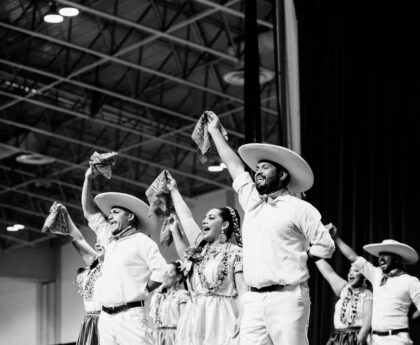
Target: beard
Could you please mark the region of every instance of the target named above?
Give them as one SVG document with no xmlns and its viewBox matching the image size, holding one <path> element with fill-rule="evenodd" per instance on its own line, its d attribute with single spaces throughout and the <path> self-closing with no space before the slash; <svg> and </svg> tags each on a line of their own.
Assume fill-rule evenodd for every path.
<svg viewBox="0 0 420 345">
<path fill-rule="evenodd" d="M 265 178 L 262 182 L 264 183 L 260 184 L 257 182 L 255 182 L 255 185 L 257 190 L 260 195 L 269 194 L 281 189 L 281 186 L 279 186 L 279 181 L 272 178 Z"/>
</svg>

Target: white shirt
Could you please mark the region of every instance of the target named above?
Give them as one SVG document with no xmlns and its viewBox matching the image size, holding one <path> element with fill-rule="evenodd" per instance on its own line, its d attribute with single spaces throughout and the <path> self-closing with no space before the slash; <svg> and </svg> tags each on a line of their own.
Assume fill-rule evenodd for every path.
<svg viewBox="0 0 420 345">
<path fill-rule="evenodd" d="M 108 223 L 100 212 L 89 217 L 88 218 L 89 225 L 96 233 L 99 239 L 105 248 L 105 255 L 102 270 L 102 275 L 99 283 L 99 299 L 103 306 L 117 306 L 125 303 L 148 299 L 149 294 L 146 287 L 149 279 L 158 282 L 165 282 L 168 276 L 168 266 L 165 260 L 159 251 L 156 243 L 147 236 L 139 232 L 116 240 L 112 238 Z"/>
<path fill-rule="evenodd" d="M 250 286 L 259 288 L 275 284 L 296 284 L 307 281 L 309 277 L 307 265 L 307 249 L 312 255 L 323 258 L 330 258 L 335 250 L 335 245 L 328 231 L 321 222 L 321 214 L 309 203 L 291 195 L 287 191 L 270 202 L 261 202 L 261 198 L 248 172 L 244 172 L 234 180 L 233 187 L 238 193 L 239 201 L 245 213 L 242 229 L 244 274 L 245 281 Z"/>
<path fill-rule="evenodd" d="M 380 282 L 383 275 L 382 269 L 374 266 L 361 256 L 352 265 L 357 269 L 371 282 L 373 289 L 372 324 L 372 329 L 378 331 L 384 331 L 404 328 L 408 328 L 408 313 L 411 303 L 414 303 L 419 310 L 420 308 L 420 282 L 418 278 L 407 274 L 388 278 L 384 285 L 380 287 Z"/>
</svg>

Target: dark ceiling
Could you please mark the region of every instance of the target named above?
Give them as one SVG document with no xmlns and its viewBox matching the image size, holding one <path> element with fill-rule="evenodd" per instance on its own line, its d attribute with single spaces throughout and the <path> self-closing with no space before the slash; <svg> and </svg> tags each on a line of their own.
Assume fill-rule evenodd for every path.
<svg viewBox="0 0 420 345">
<path fill-rule="evenodd" d="M 226 172 L 211 174 L 198 158 L 197 150 L 190 136 L 196 122 L 204 109 L 211 109 L 220 114 L 235 148 L 244 142 L 244 110 L 243 87 L 228 84 L 223 80 L 224 75 L 243 66 L 244 1 L 185 0 L 100 0 L 56 1 L 58 6 L 71 5 L 79 9 L 81 14 L 57 24 L 48 24 L 42 20 L 49 6 L 47 1 L 1 0 L 0 8 L 0 250 L 6 250 L 45 241 L 51 237 L 39 231 L 54 200 L 64 203 L 77 223 L 85 223 L 81 213 L 80 196 L 85 171 L 92 152 L 119 152 L 112 181 L 99 178 L 95 182 L 95 193 L 112 190 L 134 194 L 145 200 L 145 190 L 163 169 L 168 169 L 177 180 L 184 195 L 191 197 L 220 188 L 230 188 L 230 180 Z M 268 71 L 274 71 L 273 44 L 273 2 L 259 0 L 257 12 L 261 66 Z M 262 139 L 267 142 L 278 143 L 277 92 L 275 81 L 261 85 Z M 32 165 L 19 162 L 15 159 L 23 154 L 41 154 L 54 159 L 52 164 Z M 6 231 L 6 225 L 23 223 L 28 231 L 12 233 Z"/>
</svg>

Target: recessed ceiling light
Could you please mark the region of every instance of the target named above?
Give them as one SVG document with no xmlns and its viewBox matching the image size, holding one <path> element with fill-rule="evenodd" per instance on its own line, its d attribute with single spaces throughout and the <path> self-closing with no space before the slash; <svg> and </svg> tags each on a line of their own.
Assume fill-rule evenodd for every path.
<svg viewBox="0 0 420 345">
<path fill-rule="evenodd" d="M 20 224 L 15 224 L 11 226 L 7 226 L 7 231 L 11 232 L 15 232 L 21 230 L 22 230 L 26 227 L 24 225 Z"/>
<path fill-rule="evenodd" d="M 224 166 L 226 166 L 222 163 L 218 165 L 212 165 L 208 166 L 208 171 L 211 172 L 220 172 L 224 170 Z"/>
<path fill-rule="evenodd" d="M 63 16 L 58 13 L 56 7 L 56 3 L 54 2 L 50 2 L 49 9 L 48 11 L 44 17 L 44 21 L 50 23 L 61 23 L 63 20 Z"/>
<path fill-rule="evenodd" d="M 79 10 L 77 8 L 71 7 L 64 7 L 59 9 L 59 14 L 65 17 L 73 17 L 78 15 L 79 14 Z"/>
<path fill-rule="evenodd" d="M 41 165 L 50 164 L 54 162 L 55 161 L 53 158 L 44 156 L 40 154 L 23 154 L 16 157 L 16 162 L 32 165 Z"/>
</svg>

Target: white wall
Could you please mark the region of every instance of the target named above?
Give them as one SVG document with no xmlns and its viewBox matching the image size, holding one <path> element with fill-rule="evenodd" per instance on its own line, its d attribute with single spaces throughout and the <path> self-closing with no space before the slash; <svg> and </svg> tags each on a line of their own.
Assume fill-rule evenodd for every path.
<svg viewBox="0 0 420 345">
<path fill-rule="evenodd" d="M 38 307 L 37 304 L 38 290 L 37 283 L 16 278 L 6 278 L 0 277 L 0 345 L 39 345 L 39 338 L 37 318 Z"/>
<path fill-rule="evenodd" d="M 66 242 L 60 249 L 56 265 L 57 282 L 47 289 L 44 286 L 42 295 L 39 283 L 7 278 L 0 278 L 0 345 L 40 345 L 75 342 L 77 337 L 84 314 L 82 297 L 77 294 L 77 288 L 74 282 L 77 268 L 85 265 L 71 244 Z M 205 194 L 192 200 L 189 205 L 194 215 L 195 220 L 200 224 L 206 213 L 209 209 L 229 205 L 237 208 L 242 216 L 242 211 L 237 206 L 237 197 L 233 192 L 217 191 Z M 161 247 L 162 254 L 168 262 L 177 259 L 176 253 L 173 245 L 169 247 Z M 89 243 L 93 245 L 95 241 L 93 232 L 84 226 L 81 230 Z M 47 300 L 51 304 L 48 311 L 43 309 L 40 303 L 46 304 Z M 153 239 L 158 240 L 158 234 L 154 234 Z M 26 325 L 23 333 L 21 324 Z"/>
</svg>

